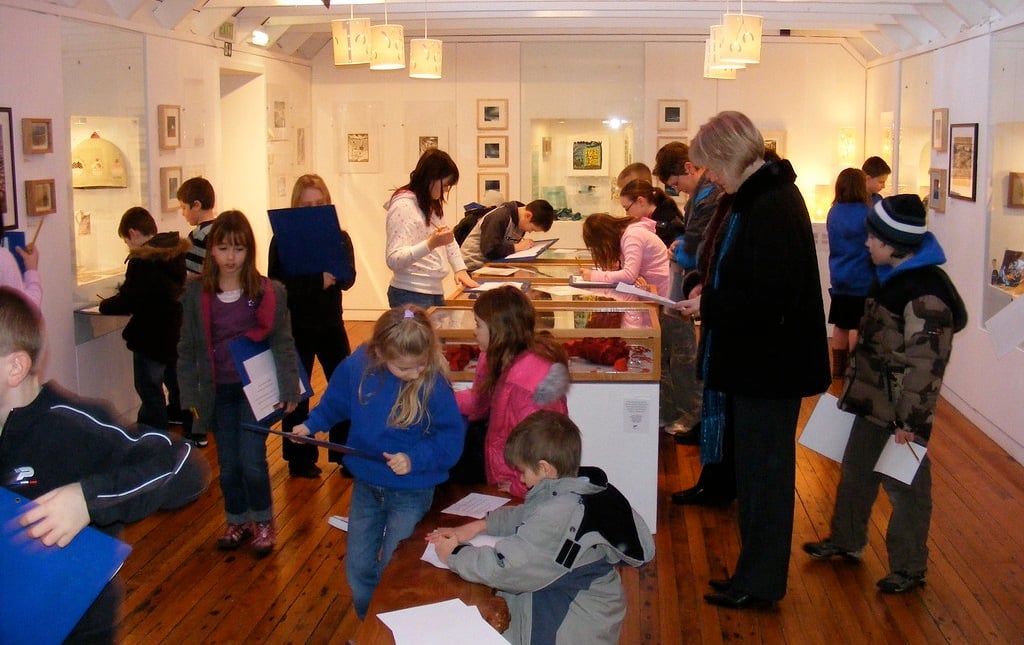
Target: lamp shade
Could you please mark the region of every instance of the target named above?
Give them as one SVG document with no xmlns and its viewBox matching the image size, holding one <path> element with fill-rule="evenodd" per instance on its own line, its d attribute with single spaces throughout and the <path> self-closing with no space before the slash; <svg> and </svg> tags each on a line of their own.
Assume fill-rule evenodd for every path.
<svg viewBox="0 0 1024 645">
<path fill-rule="evenodd" d="M 349 65 L 369 63 L 371 58 L 370 37 L 371 22 L 369 18 L 335 20 L 331 21 L 334 59 L 335 65 Z"/>
<path fill-rule="evenodd" d="M 409 42 L 409 74 L 410 78 L 433 79 L 442 79 L 442 40 L 423 38 L 419 39 L 413 38 Z"/>
<path fill-rule="evenodd" d="M 724 25 L 714 25 L 710 27 L 710 49 L 709 56 L 706 61 L 711 70 L 731 70 L 742 69 L 746 67 L 746 63 L 734 62 L 727 62 L 722 60 L 722 52 L 726 49 L 727 45 L 725 38 L 725 29 Z"/>
<path fill-rule="evenodd" d="M 736 68 L 726 69 L 717 69 L 710 66 L 714 58 L 716 45 L 713 39 L 709 38 L 706 41 L 703 78 L 725 80 L 732 80 L 736 79 Z"/>
<path fill-rule="evenodd" d="M 72 151 L 72 188 L 127 188 L 125 156 L 115 144 L 102 138 L 94 131 L 91 136 L 76 145 Z"/>
<path fill-rule="evenodd" d="M 726 13 L 723 17 L 724 32 L 722 41 L 724 46 L 719 53 L 719 60 L 726 62 L 733 62 L 747 64 L 756 64 L 760 62 L 763 22 L 763 18 L 757 15 Z"/>
<path fill-rule="evenodd" d="M 405 54 L 404 29 L 402 25 L 392 24 L 375 25 L 370 28 L 371 55 L 370 70 L 393 70 L 405 68 Z"/>
</svg>

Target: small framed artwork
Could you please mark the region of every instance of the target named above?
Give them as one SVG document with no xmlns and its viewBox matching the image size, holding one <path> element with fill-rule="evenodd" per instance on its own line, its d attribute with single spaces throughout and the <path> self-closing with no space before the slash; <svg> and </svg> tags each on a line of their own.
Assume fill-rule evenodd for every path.
<svg viewBox="0 0 1024 645">
<path fill-rule="evenodd" d="M 670 143 L 676 142 L 680 142 L 689 145 L 689 138 L 684 136 L 657 136 L 657 150 L 661 150 L 664 146 Z"/>
<path fill-rule="evenodd" d="M 940 168 L 929 168 L 929 188 L 927 198 L 929 208 L 939 213 L 945 213 L 946 202 L 948 174 L 946 169 Z"/>
<path fill-rule="evenodd" d="M 179 208 L 179 202 L 177 198 L 177 193 L 182 181 L 182 168 L 178 166 L 176 167 L 164 167 L 160 168 L 160 196 L 161 210 L 164 212 L 173 212 Z"/>
<path fill-rule="evenodd" d="M 946 151 L 948 146 L 949 124 L 948 120 L 949 112 L 948 108 L 938 108 L 932 110 L 932 133 L 931 138 L 933 150 L 940 152 Z"/>
<path fill-rule="evenodd" d="M 657 101 L 658 109 L 658 122 L 657 130 L 662 131 L 688 130 L 688 101 L 681 99 L 662 99 Z"/>
<path fill-rule="evenodd" d="M 978 123 L 971 124 L 954 124 L 950 127 L 949 148 L 949 182 L 948 195 L 953 198 L 976 202 L 977 168 L 978 152 L 977 148 L 978 136 Z"/>
<path fill-rule="evenodd" d="M 439 137 L 435 135 L 418 136 L 418 149 L 419 155 L 421 155 L 428 150 L 439 148 Z"/>
<path fill-rule="evenodd" d="M 785 158 L 785 139 L 786 135 L 785 131 L 762 131 L 765 149 L 770 150 L 778 154 L 780 158 Z"/>
<path fill-rule="evenodd" d="M 27 215 L 36 216 L 50 214 L 56 212 L 55 179 L 46 179 L 42 180 L 25 180 L 26 209 Z"/>
<path fill-rule="evenodd" d="M 0 108 L 0 147 L 2 151 L 0 158 L 0 222 L 2 222 L 2 231 L 17 228 L 18 222 L 15 174 L 13 148 L 13 122 L 11 108 Z"/>
<path fill-rule="evenodd" d="M 1010 172 L 1008 177 L 1007 198 L 1007 207 L 1012 208 L 1024 208 L 1024 173 Z"/>
<path fill-rule="evenodd" d="M 349 163 L 370 163 L 370 140 L 369 133 L 358 133 L 347 133 L 347 159 Z"/>
<path fill-rule="evenodd" d="M 508 99 L 478 99 L 477 104 L 477 128 L 481 130 L 504 130 L 508 129 Z"/>
<path fill-rule="evenodd" d="M 507 155 L 508 141 L 508 136 L 478 136 L 478 160 L 477 165 L 481 167 L 508 167 Z"/>
<path fill-rule="evenodd" d="M 608 156 L 609 151 L 608 140 L 603 137 L 582 137 L 569 139 L 570 147 L 569 155 L 570 165 L 567 174 L 573 176 L 597 176 L 608 175 L 608 167 L 609 163 Z"/>
<path fill-rule="evenodd" d="M 482 201 L 485 193 L 492 192 L 496 192 L 500 194 L 503 200 L 507 199 L 508 180 L 509 176 L 508 173 L 478 173 L 478 190 L 477 201 Z"/>
<path fill-rule="evenodd" d="M 181 121 L 181 108 L 177 105 L 158 105 L 158 111 L 159 149 L 166 150 L 176 149 L 180 147 L 181 137 L 180 129 Z"/>
<path fill-rule="evenodd" d="M 52 123 L 51 119 L 32 118 L 22 118 L 22 134 L 23 150 L 24 154 L 44 154 L 53 152 L 52 135 Z"/>
</svg>

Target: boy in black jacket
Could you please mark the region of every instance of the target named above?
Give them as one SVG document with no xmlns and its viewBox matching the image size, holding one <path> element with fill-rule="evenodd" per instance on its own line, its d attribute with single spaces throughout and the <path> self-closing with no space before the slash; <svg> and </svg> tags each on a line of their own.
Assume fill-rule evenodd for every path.
<svg viewBox="0 0 1024 645">
<path fill-rule="evenodd" d="M 41 385 L 37 371 L 43 347 L 43 322 L 38 309 L 10 287 L 0 288 L 0 485 L 36 503 L 17 519 L 29 538 L 38 539 L 46 546 L 66 546 L 89 524 L 112 536 L 119 537 L 123 523 L 137 521 L 159 509 L 178 508 L 199 498 L 209 482 L 209 466 L 189 444 L 170 439 L 166 434 L 153 431 L 133 435 L 114 423 L 110 413 L 102 403 L 83 400 L 50 382 Z M 116 578 L 102 590 L 64 643 L 113 643 L 116 639 L 118 608 L 124 591 Z"/>
<path fill-rule="evenodd" d="M 125 278 L 116 295 L 102 301 L 99 306 L 101 314 L 132 316 L 122 334 L 133 354 L 134 384 L 141 401 L 137 421 L 160 430 L 168 429 L 168 410 L 176 414 L 181 408 L 176 374 L 177 346 L 182 320 L 182 307 L 179 301 L 185 280 L 185 256 L 191 245 L 176 232 L 158 233 L 155 221 L 146 208 L 134 207 L 126 210 L 119 223 L 118 234 L 129 248 Z M 163 393 L 165 384 L 169 395 L 169 402 Z"/>
</svg>

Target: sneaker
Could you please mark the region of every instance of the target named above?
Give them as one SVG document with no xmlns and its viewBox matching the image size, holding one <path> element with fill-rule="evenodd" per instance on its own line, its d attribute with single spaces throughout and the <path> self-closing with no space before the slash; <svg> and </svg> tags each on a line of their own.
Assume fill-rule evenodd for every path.
<svg viewBox="0 0 1024 645">
<path fill-rule="evenodd" d="M 878 581 L 877 585 L 883 593 L 894 594 L 910 591 L 925 584 L 925 573 L 923 572 L 912 574 L 900 571 L 891 573 L 884 578 Z"/>
<path fill-rule="evenodd" d="M 272 520 L 264 523 L 255 523 L 255 534 L 252 543 L 253 550 L 257 557 L 263 557 L 271 552 L 275 543 L 276 534 Z"/>
<path fill-rule="evenodd" d="M 855 551 L 850 551 L 843 549 L 834 543 L 829 539 L 819 542 L 809 542 L 804 544 L 802 549 L 814 559 L 827 559 L 836 556 L 840 556 L 847 560 L 856 561 L 860 561 L 863 555 L 863 549 Z"/>
<path fill-rule="evenodd" d="M 249 522 L 241 524 L 229 524 L 225 532 L 217 541 L 217 548 L 223 550 L 234 550 L 254 536 Z"/>
<path fill-rule="evenodd" d="M 184 440 L 198 447 L 207 447 L 209 444 L 206 434 L 185 433 L 183 436 Z"/>
</svg>

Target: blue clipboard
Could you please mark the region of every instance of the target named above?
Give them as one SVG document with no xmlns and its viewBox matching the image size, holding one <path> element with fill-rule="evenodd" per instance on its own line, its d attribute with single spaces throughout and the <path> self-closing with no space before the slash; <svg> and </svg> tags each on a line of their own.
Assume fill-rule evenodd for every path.
<svg viewBox="0 0 1024 645">
<path fill-rule="evenodd" d="M 271 351 L 269 341 L 254 341 L 244 336 L 241 336 L 227 343 L 237 371 L 241 378 L 243 387 L 251 384 L 253 376 L 249 374 L 245 366 L 246 361 L 262 353 Z M 300 400 L 308 399 L 312 394 L 312 389 L 309 379 L 301 362 L 297 359 L 297 366 L 301 387 Z M 249 403 L 260 423 L 271 424 L 284 416 L 284 409 L 276 409 L 269 414 L 260 418 L 250 398 Z M 276 368 L 272 374 L 274 387 L 277 387 L 276 374 Z M 246 390 L 247 397 L 251 394 Z"/>
<path fill-rule="evenodd" d="M 31 500 L 0 486 L 0 607 L 0 640 L 4 643 L 60 643 L 65 639 L 92 603 L 121 567 L 131 550 L 130 546 L 113 538 L 90 526 L 81 531 L 67 547 L 47 547 L 37 540 L 28 537 L 25 530 L 15 520 L 32 505 Z"/>
<path fill-rule="evenodd" d="M 344 245 L 345 244 L 334 205 L 275 209 L 267 211 L 274 235 L 276 248 L 285 276 L 295 276 L 327 272 L 337 277 L 346 275 Z"/>
<path fill-rule="evenodd" d="M 26 248 L 26 234 L 22 231 L 5 231 L 3 234 L 3 246 L 9 251 L 15 259 L 21 273 L 24 274 L 25 270 L 24 261 L 21 256 L 16 252 L 15 248 Z"/>
</svg>

